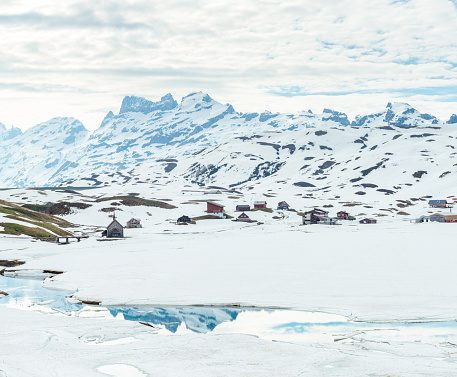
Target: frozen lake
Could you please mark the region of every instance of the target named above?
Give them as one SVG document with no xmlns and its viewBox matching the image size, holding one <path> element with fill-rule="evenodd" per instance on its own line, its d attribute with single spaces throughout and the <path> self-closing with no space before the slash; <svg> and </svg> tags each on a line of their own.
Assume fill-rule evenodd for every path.
<svg viewBox="0 0 457 377">
<path fill-rule="evenodd" d="M 43 280 L 11 278 L 0 276 L 0 290 L 7 292 L 8 296 L 0 295 L 0 307 L 5 306 L 25 310 L 42 312 L 51 315 L 61 315 L 91 318 L 98 318 L 133 321 L 157 325 L 160 333 L 169 334 L 199 333 L 230 334 L 241 334 L 254 335 L 264 339 L 300 343 L 327 343 L 361 341 L 386 342 L 394 340 L 401 342 L 418 342 L 444 346 L 457 344 L 457 321 L 393 323 L 370 323 L 353 321 L 348 317 L 327 313 L 285 310 L 202 307 L 106 307 L 75 304 L 66 299 L 74 292 L 47 289 L 42 286 Z"/>
</svg>

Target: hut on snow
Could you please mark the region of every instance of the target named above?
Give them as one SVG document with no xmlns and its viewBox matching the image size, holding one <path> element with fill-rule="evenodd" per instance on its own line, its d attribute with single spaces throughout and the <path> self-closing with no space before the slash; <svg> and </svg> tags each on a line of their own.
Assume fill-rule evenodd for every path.
<svg viewBox="0 0 457 377">
<path fill-rule="evenodd" d="M 243 212 L 237 219 L 237 221 L 250 222 L 251 220 L 248 215 L 247 215 Z"/>
<path fill-rule="evenodd" d="M 224 211 L 224 206 L 220 204 L 214 202 L 208 201 L 207 204 L 207 213 L 210 214 L 217 216 L 223 217 Z"/>
<path fill-rule="evenodd" d="M 377 220 L 375 219 L 369 218 L 365 218 L 359 221 L 360 224 L 376 224 L 377 222 Z"/>
<path fill-rule="evenodd" d="M 254 204 L 254 208 L 266 208 L 267 204 L 266 201 L 255 201 Z"/>
<path fill-rule="evenodd" d="M 337 218 L 339 219 L 348 220 L 350 215 L 348 214 L 350 213 L 343 211 L 341 211 L 337 213 Z"/>
<path fill-rule="evenodd" d="M 190 223 L 191 221 L 190 217 L 189 217 L 185 215 L 184 215 L 179 218 L 178 217 L 177 223 L 182 223 L 180 224 L 186 223 Z"/>
<path fill-rule="evenodd" d="M 305 212 L 302 218 L 302 221 L 304 225 L 324 223 L 329 222 L 330 220 L 328 216 L 328 212 L 317 208 L 313 208 L 315 209 Z"/>
<path fill-rule="evenodd" d="M 126 227 L 129 228 L 140 228 L 142 227 L 141 222 L 139 219 L 131 218 L 127 223 Z"/>
<path fill-rule="evenodd" d="M 289 210 L 290 206 L 284 201 L 282 201 L 278 203 L 277 209 L 280 210 Z"/>
<path fill-rule="evenodd" d="M 447 200 L 429 200 L 429 202 L 428 203 L 430 208 L 447 208 L 449 204 L 448 202 L 447 204 Z"/>
<path fill-rule="evenodd" d="M 113 221 L 108 225 L 107 229 L 102 232 L 102 237 L 104 236 L 108 238 L 123 238 L 124 236 L 123 229 L 124 229 L 122 225 L 116 220 L 116 217 L 114 213 L 113 217 Z"/>
</svg>

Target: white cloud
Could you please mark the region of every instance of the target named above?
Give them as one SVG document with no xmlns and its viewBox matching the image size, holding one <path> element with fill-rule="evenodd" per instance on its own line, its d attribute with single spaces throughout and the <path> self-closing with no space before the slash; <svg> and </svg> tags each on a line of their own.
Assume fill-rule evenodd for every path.
<svg viewBox="0 0 457 377">
<path fill-rule="evenodd" d="M 445 119 L 457 110 L 457 95 L 452 96 L 452 88 L 457 88 L 457 30 L 454 25 L 457 14 L 456 2 L 445 0 L 426 0 L 404 1 L 380 0 L 369 2 L 362 0 L 328 0 L 321 2 L 306 0 L 185 1 L 171 0 L 165 2 L 135 1 L 73 1 L 42 0 L 31 2 L 26 0 L 0 3 L 0 83 L 0 121 L 26 128 L 55 115 L 75 116 L 83 121 L 88 128 L 97 128 L 107 109 L 117 110 L 124 95 L 135 94 L 155 99 L 170 91 L 178 98 L 196 90 L 206 91 L 221 102 L 231 102 L 238 111 L 257 111 L 267 108 L 276 111 L 320 110 L 325 107 L 335 107 L 352 115 L 381 109 L 387 101 L 402 100 L 425 107 L 431 112 Z"/>
</svg>

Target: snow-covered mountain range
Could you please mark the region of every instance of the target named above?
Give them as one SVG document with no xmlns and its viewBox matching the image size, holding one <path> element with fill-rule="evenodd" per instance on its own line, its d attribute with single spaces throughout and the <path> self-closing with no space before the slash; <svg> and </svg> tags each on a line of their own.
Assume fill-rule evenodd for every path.
<svg viewBox="0 0 457 377">
<path fill-rule="evenodd" d="M 320 114 L 304 111 L 294 114 L 272 113 L 239 113 L 229 104 L 221 104 L 206 94 L 198 92 L 184 97 L 179 105 L 169 93 L 156 102 L 133 96 L 124 97 L 118 116 L 109 111 L 98 129 L 93 132 L 88 131 L 81 122 L 73 118 L 55 118 L 37 125 L 23 133 L 17 128 L 8 129 L 0 123 L 0 186 L 7 187 L 65 185 L 82 186 L 132 182 L 179 181 L 196 184 L 229 187 L 233 189 L 250 188 L 262 183 L 278 187 L 285 185 L 308 191 L 348 190 L 358 195 L 375 192 L 384 196 L 419 184 L 426 191 L 447 180 L 457 173 L 455 160 L 457 143 L 457 116 L 453 114 L 448 121 L 441 121 L 432 115 L 421 113 L 405 103 L 388 103 L 384 110 L 374 114 L 358 116 L 351 122 L 344 113 L 326 109 Z"/>
</svg>

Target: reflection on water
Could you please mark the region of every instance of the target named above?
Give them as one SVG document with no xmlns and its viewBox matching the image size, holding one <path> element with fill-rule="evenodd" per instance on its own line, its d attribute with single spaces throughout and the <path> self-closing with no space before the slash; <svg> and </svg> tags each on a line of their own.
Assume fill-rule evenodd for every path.
<svg viewBox="0 0 457 377">
<path fill-rule="evenodd" d="M 108 309 L 112 316 L 117 317 L 120 313 L 125 320 L 149 322 L 155 324 L 162 324 L 170 332 L 175 333 L 180 325 L 184 323 L 187 328 L 195 332 L 204 333 L 212 331 L 220 324 L 227 321 L 234 321 L 242 310 L 199 308 L 110 308 Z"/>
<path fill-rule="evenodd" d="M 164 326 L 170 333 L 175 333 L 181 325 L 194 332 L 201 333 L 210 332 L 220 324 L 227 321 L 234 321 L 242 310 L 238 309 L 200 308 L 188 308 L 114 307 L 102 308 L 84 305 L 73 304 L 65 299 L 74 292 L 44 289 L 42 285 L 42 280 L 8 278 L 0 275 L 0 290 L 5 291 L 9 295 L 3 298 L 0 294 L 0 305 L 5 305 L 22 309 L 64 314 L 85 317 L 109 317 L 133 321 L 141 321 Z"/>
<path fill-rule="evenodd" d="M 63 314 L 75 316 L 96 318 L 101 317 L 123 320 L 147 322 L 152 324 L 163 325 L 168 333 L 181 333 L 188 330 L 197 333 L 234 334 L 234 333 L 255 335 L 264 339 L 293 342 L 351 342 L 366 341 L 383 342 L 388 341 L 411 342 L 426 342 L 434 344 L 457 344 L 457 321 L 422 323 L 377 324 L 350 322 L 347 317 L 325 313 L 282 310 L 260 310 L 230 309 L 201 307 L 169 308 L 141 307 L 98 307 L 73 304 L 64 299 L 73 292 L 54 291 L 42 288 L 42 280 L 17 279 L 0 276 L 0 290 L 7 292 L 10 296 L 4 297 L 0 294 L 0 305 L 16 307 L 21 309 L 47 312 L 53 314 Z"/>
</svg>

